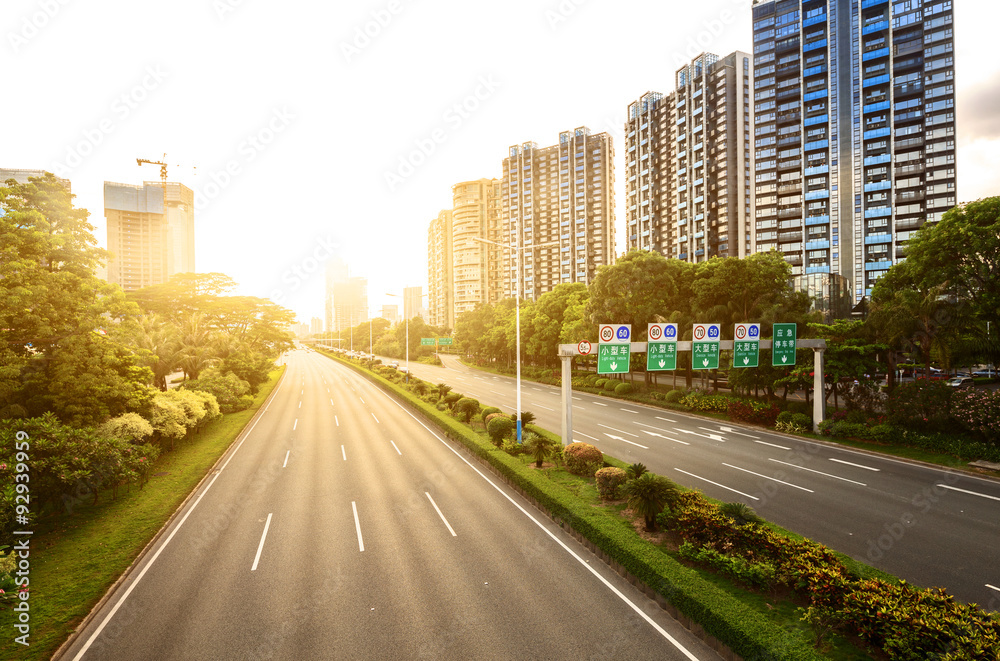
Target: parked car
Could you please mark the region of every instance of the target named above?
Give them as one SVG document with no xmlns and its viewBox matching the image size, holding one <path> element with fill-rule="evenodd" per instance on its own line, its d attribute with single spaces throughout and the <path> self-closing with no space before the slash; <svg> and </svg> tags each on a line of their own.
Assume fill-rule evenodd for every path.
<svg viewBox="0 0 1000 661">
<path fill-rule="evenodd" d="M 998 376 L 997 371 L 991 367 L 987 369 L 974 371 L 971 376 L 978 377 L 985 377 L 994 378 Z"/>
<path fill-rule="evenodd" d="M 972 388 L 974 385 L 974 380 L 970 377 L 955 377 L 947 381 L 947 385 L 959 389 Z"/>
</svg>

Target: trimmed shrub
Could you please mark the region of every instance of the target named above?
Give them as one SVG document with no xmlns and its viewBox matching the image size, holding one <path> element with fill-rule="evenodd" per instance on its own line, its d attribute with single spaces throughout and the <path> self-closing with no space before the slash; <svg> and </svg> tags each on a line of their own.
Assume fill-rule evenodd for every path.
<svg viewBox="0 0 1000 661">
<path fill-rule="evenodd" d="M 491 420 L 501 417 L 511 420 L 513 423 L 513 419 L 500 412 L 501 413 L 492 413 L 485 416 L 484 421 L 484 425 L 488 430 L 488 425 Z"/>
<path fill-rule="evenodd" d="M 694 411 L 704 412 L 727 413 L 729 404 L 733 400 L 730 396 L 719 394 L 705 394 L 694 392 L 690 392 L 682 398 L 680 403 L 688 407 Z"/>
<path fill-rule="evenodd" d="M 488 424 L 488 416 L 502 412 L 499 408 L 490 406 L 482 409 L 481 416 L 482 421 L 484 425 Z"/>
<path fill-rule="evenodd" d="M 563 456 L 567 470 L 571 473 L 591 478 L 603 465 L 603 453 L 595 446 L 585 443 L 575 442 L 563 448 Z"/>
<path fill-rule="evenodd" d="M 665 398 L 665 394 L 658 391 L 654 391 L 650 393 L 651 398 L 655 401 L 663 401 Z"/>
<path fill-rule="evenodd" d="M 462 397 L 454 406 L 453 409 L 456 415 L 465 422 L 469 423 L 471 419 L 480 410 L 480 404 L 476 399 Z"/>
<path fill-rule="evenodd" d="M 791 423 L 793 419 L 794 414 L 790 411 L 786 411 L 779 413 L 776 419 L 776 423 Z"/>
<path fill-rule="evenodd" d="M 811 410 L 811 405 L 805 402 L 795 401 L 790 401 L 786 407 L 786 411 L 796 414 L 809 414 Z"/>
<path fill-rule="evenodd" d="M 950 423 L 949 408 L 954 389 L 941 381 L 917 381 L 897 385 L 888 398 L 886 406 L 890 423 L 916 431 L 950 431 Z"/>
<path fill-rule="evenodd" d="M 865 440 L 869 440 L 869 431 L 867 425 L 848 422 L 835 422 L 832 427 L 831 434 L 834 438 L 855 438 Z"/>
<path fill-rule="evenodd" d="M 727 413 L 730 419 L 734 421 L 765 426 L 770 427 L 774 425 L 781 410 L 776 405 L 752 400 L 742 401 L 738 400 L 731 400 L 727 409 Z"/>
<path fill-rule="evenodd" d="M 493 414 L 493 417 L 486 424 L 487 432 L 493 444 L 498 447 L 502 445 L 504 440 L 510 437 L 515 427 L 514 423 L 508 417 L 501 415 Z"/>
<path fill-rule="evenodd" d="M 808 430 L 812 430 L 813 424 L 813 420 L 810 415 L 802 413 L 795 413 L 792 418 L 791 422 L 796 425 L 804 428 Z"/>
<path fill-rule="evenodd" d="M 454 409 L 455 404 L 459 401 L 464 398 L 463 394 L 455 392 L 448 392 L 443 399 L 444 403 L 451 409 Z"/>
<path fill-rule="evenodd" d="M 628 477 L 626 471 L 616 467 L 604 467 L 595 472 L 595 480 L 601 499 L 611 500 L 617 498 L 619 487 L 627 481 Z"/>
<path fill-rule="evenodd" d="M 605 383 L 603 387 L 604 391 L 614 392 L 616 388 L 620 382 L 612 379 L 608 379 Z"/>
<path fill-rule="evenodd" d="M 631 383 L 623 382 L 614 387 L 614 391 L 616 395 L 625 395 L 629 394 L 633 391 L 633 387 Z"/>
<path fill-rule="evenodd" d="M 597 389 L 602 389 L 609 380 L 610 379 L 603 378 L 599 378 L 594 381 L 594 387 L 599 388 Z"/>
<path fill-rule="evenodd" d="M 679 403 L 681 399 L 685 396 L 685 392 L 679 388 L 675 390 L 671 390 L 665 394 L 665 402 L 674 404 Z"/>
<path fill-rule="evenodd" d="M 978 389 L 953 394 L 951 405 L 952 417 L 966 429 L 988 442 L 995 444 L 1000 444 L 1000 391 L 990 391 Z"/>
<path fill-rule="evenodd" d="M 774 565 L 766 562 L 754 563 L 737 556 L 728 556 L 708 547 L 699 548 L 688 542 L 684 542 L 678 549 L 679 555 L 691 561 L 707 565 L 715 571 L 728 576 L 750 587 L 763 591 L 772 588 L 776 580 L 776 571 Z"/>
<path fill-rule="evenodd" d="M 519 456 L 526 453 L 524 445 L 517 442 L 516 439 L 505 439 L 500 447 L 503 451 L 512 456 Z"/>
</svg>

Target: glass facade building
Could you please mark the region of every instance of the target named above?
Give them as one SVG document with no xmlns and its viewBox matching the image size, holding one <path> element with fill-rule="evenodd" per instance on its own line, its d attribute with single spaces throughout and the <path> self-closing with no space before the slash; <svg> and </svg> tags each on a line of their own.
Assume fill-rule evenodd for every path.
<svg viewBox="0 0 1000 661">
<path fill-rule="evenodd" d="M 849 282 L 855 302 L 870 293 L 873 283 L 903 256 L 903 244 L 924 222 L 935 222 L 956 203 L 953 4 L 951 0 L 757 0 L 753 7 L 754 67 L 755 212 L 753 238 L 756 251 L 777 248 L 792 265 L 795 275 L 838 274 Z"/>
</svg>

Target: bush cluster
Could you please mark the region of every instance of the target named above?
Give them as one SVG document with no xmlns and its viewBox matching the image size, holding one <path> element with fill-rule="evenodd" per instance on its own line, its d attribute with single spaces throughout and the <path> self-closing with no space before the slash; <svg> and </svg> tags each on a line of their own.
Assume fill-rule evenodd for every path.
<svg viewBox="0 0 1000 661">
<path fill-rule="evenodd" d="M 626 382 L 622 382 L 615 386 L 614 391 L 616 395 L 626 395 L 632 393 L 633 387 L 631 383 Z"/>
<path fill-rule="evenodd" d="M 599 449 L 587 443 L 575 442 L 563 448 L 563 457 L 567 471 L 574 474 L 588 477 L 592 477 L 603 465 L 603 454 Z"/>
<path fill-rule="evenodd" d="M 685 392 L 680 389 L 670 390 L 670 391 L 666 393 L 664 401 L 667 403 L 674 404 L 679 403 L 685 397 Z"/>
<path fill-rule="evenodd" d="M 681 404 L 688 407 L 694 411 L 702 412 L 727 413 L 730 402 L 735 399 L 727 395 L 717 394 L 705 394 L 693 392 L 684 396 L 680 401 Z"/>
<path fill-rule="evenodd" d="M 780 410 L 775 404 L 751 400 L 733 400 L 728 404 L 727 413 L 730 419 L 734 421 L 771 427 L 776 423 Z"/>
<path fill-rule="evenodd" d="M 608 500 L 617 499 L 619 488 L 627 481 L 628 477 L 625 471 L 616 467 L 605 467 L 596 471 L 595 476 L 596 485 L 601 498 Z"/>
</svg>

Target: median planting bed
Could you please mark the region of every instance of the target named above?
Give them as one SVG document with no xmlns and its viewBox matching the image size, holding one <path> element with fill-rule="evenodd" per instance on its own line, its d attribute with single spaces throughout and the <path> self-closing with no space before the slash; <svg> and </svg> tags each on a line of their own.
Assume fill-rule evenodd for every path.
<svg viewBox="0 0 1000 661">
<path fill-rule="evenodd" d="M 466 398 L 438 397 L 433 386 L 403 383 L 390 369 L 376 375 L 355 364 L 351 365 L 410 405 L 487 463 L 510 484 L 544 508 L 555 520 L 584 538 L 599 555 L 638 580 L 669 610 L 697 624 L 704 632 L 743 658 L 794 659 L 834 658 L 839 659 L 868 658 L 868 653 L 890 659 L 967 659 L 1000 658 L 1000 622 L 973 606 L 960 605 L 944 593 L 916 588 L 758 519 L 739 504 L 718 505 L 698 492 L 686 491 L 658 476 L 636 474 L 641 471 L 605 455 L 598 462 L 589 446 L 575 443 L 572 457 L 558 447 L 542 470 L 533 469 L 537 458 L 505 440 L 498 449 L 468 403 L 460 414 L 466 425 L 451 411 Z M 661 512 L 652 514 L 642 494 L 664 493 Z M 662 531 L 654 538 L 639 531 L 651 522 Z M 495 420 L 498 412 L 491 408 L 481 417 Z M 529 426 L 530 431 L 553 440 L 554 436 Z M 629 501 L 602 500 L 623 494 Z"/>
</svg>

